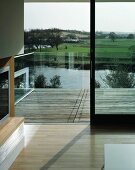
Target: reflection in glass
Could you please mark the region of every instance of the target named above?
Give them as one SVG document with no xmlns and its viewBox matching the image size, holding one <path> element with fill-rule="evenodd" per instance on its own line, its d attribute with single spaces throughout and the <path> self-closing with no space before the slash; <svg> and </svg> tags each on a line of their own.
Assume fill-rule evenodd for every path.
<svg viewBox="0 0 135 170">
<path fill-rule="evenodd" d="M 95 17 L 96 24 L 95 26 L 96 30 L 95 34 L 96 40 L 96 44 L 95 48 L 96 53 L 95 60 L 95 83 L 96 91 L 95 98 L 96 96 L 95 105 L 95 114 L 134 114 L 135 106 L 134 98 L 135 76 L 135 48 L 134 19 L 135 11 L 134 13 L 135 3 L 123 3 L 125 2 L 117 3 L 113 2 L 111 3 L 96 3 L 96 19 Z"/>
<path fill-rule="evenodd" d="M 9 72 L 7 71 L 0 73 L 0 120 L 6 116 L 8 113 L 9 115 Z"/>
</svg>

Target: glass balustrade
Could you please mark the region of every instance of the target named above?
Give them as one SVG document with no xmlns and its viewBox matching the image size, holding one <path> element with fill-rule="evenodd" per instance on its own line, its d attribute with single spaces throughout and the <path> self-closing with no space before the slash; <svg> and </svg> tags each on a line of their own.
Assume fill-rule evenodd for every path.
<svg viewBox="0 0 135 170">
<path fill-rule="evenodd" d="M 89 109 L 90 105 L 89 101 L 90 77 L 90 53 L 80 52 L 34 52 L 15 57 L 15 85 L 16 113 L 17 115 L 26 117 L 27 122 L 62 122 L 72 122 L 79 121 L 81 118 L 85 121 L 89 122 Z"/>
</svg>

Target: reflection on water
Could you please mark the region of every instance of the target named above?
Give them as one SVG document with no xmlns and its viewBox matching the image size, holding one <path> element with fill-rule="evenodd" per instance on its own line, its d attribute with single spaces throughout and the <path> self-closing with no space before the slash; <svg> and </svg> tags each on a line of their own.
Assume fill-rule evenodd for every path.
<svg viewBox="0 0 135 170">
<path fill-rule="evenodd" d="M 35 66 L 34 68 L 35 72 L 35 76 L 37 76 L 41 74 L 45 74 L 44 75 L 47 79 L 49 82 L 50 78 L 51 78 L 55 75 L 57 75 L 62 76 L 60 77 L 61 83 L 62 88 L 69 89 L 76 89 L 85 88 L 89 89 L 90 87 L 90 70 L 80 70 L 61 68 L 56 68 L 44 66 Z"/>
</svg>

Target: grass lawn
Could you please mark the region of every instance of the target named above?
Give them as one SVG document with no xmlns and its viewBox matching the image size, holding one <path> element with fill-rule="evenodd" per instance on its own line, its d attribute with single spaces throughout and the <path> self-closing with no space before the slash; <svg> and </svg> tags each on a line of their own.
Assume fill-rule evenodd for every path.
<svg viewBox="0 0 135 170">
<path fill-rule="evenodd" d="M 68 57 L 69 55 L 68 53 L 73 53 L 74 60 L 74 64 L 87 65 L 91 64 L 90 63 L 90 45 L 86 42 L 84 43 L 66 43 L 62 44 L 59 46 L 59 50 L 58 51 L 55 47 L 53 48 L 45 48 L 41 49 L 41 53 L 40 50 L 35 51 L 34 56 L 34 61 L 39 62 L 37 61 L 47 62 L 52 64 L 56 64 L 58 65 L 68 63 L 69 61 Z M 67 49 L 64 47 L 67 46 Z M 67 56 L 66 55 L 67 52 Z"/>
<path fill-rule="evenodd" d="M 116 47 L 114 46 L 119 47 L 127 47 L 127 48 L 132 45 L 135 45 L 135 39 L 116 39 L 115 42 L 113 42 L 109 39 L 96 39 L 96 45 L 99 45 L 103 46 L 102 45 L 106 46 L 110 46 L 114 47 L 112 46 Z"/>
<path fill-rule="evenodd" d="M 129 49 L 130 46 L 135 46 L 135 39 L 117 39 L 115 40 L 117 41 L 113 42 L 109 39 L 96 39 L 96 56 L 97 62 L 101 63 L 104 62 L 111 62 L 115 61 L 119 63 L 121 62 L 124 63 L 131 63 L 133 58 L 133 54 Z"/>
<path fill-rule="evenodd" d="M 81 53 L 85 52 L 83 53 L 89 53 L 90 52 L 90 48 L 89 44 L 85 43 L 64 43 L 60 45 L 59 46 L 59 50 L 57 51 L 56 47 L 50 48 L 43 48 L 42 47 L 41 52 L 70 52 Z M 40 50 L 38 50 L 35 52 L 40 52 Z M 67 49 L 65 48 L 67 45 Z"/>
</svg>

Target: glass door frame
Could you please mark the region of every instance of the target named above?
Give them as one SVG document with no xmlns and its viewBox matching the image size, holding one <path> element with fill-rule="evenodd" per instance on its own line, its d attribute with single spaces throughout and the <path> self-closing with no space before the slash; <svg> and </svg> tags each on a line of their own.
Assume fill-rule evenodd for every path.
<svg viewBox="0 0 135 170">
<path fill-rule="evenodd" d="M 90 124 L 93 125 L 97 125 L 114 124 L 133 124 L 135 123 L 135 113 L 134 115 L 130 115 L 126 114 L 125 115 L 119 114 L 115 115 L 109 114 L 100 114 L 100 115 L 95 113 L 95 0 L 91 0 L 90 5 L 91 6 L 90 10 L 90 14 L 91 22 L 90 20 L 91 27 L 90 25 L 91 30 L 90 31 L 90 57 L 91 55 L 90 61 L 91 65 L 90 74 Z M 107 1 L 99 1 L 99 0 L 96 2 L 107 2 Z M 121 1 L 119 0 L 119 2 L 127 2 L 125 1 Z M 117 2 L 114 0 L 114 1 L 112 0 L 112 2 Z M 130 4 L 130 1 L 126 1 L 129 2 Z M 133 2 L 132 0 L 131 2 Z"/>
</svg>

